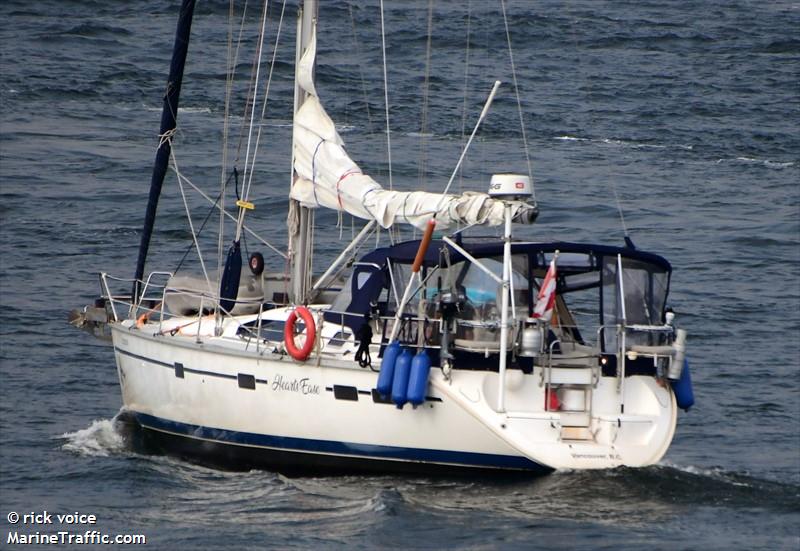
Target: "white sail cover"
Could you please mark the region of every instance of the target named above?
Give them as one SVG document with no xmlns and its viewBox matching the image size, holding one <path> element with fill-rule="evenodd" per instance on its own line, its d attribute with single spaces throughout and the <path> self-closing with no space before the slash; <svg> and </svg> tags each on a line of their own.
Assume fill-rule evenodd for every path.
<svg viewBox="0 0 800 551">
<path fill-rule="evenodd" d="M 346 153 L 343 142 L 317 96 L 313 81 L 313 69 L 316 52 L 316 38 L 315 33 L 298 66 L 298 82 L 307 95 L 294 119 L 294 162 L 295 178 L 289 196 L 309 208 L 324 207 L 346 212 L 357 217 L 375 221 L 386 229 L 396 223 L 406 223 L 422 229 L 435 214 L 438 228 L 444 229 L 457 224 L 470 225 L 475 224 L 498 225 L 504 222 L 504 203 L 484 193 L 470 192 L 459 195 L 445 195 L 418 191 L 408 192 L 386 190 L 368 175 L 363 174 L 358 166 Z M 534 209 L 525 202 L 512 201 L 512 215 L 515 220 L 528 221 Z"/>
</svg>

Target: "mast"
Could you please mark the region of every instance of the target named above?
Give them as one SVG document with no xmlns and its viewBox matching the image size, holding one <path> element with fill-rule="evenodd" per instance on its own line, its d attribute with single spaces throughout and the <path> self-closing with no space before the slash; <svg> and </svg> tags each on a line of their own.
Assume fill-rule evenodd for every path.
<svg viewBox="0 0 800 551">
<path fill-rule="evenodd" d="M 132 303 L 135 304 L 140 296 L 143 275 L 159 199 L 171 152 L 171 135 L 175 131 L 181 85 L 188 47 L 195 0 L 183 0 L 180 10 L 166 92 L 163 99 L 163 106 L 159 136 L 160 141 L 154 163 L 148 202 L 145 216 L 132 292 Z"/>
<path fill-rule="evenodd" d="M 311 278 L 311 265 L 310 261 L 311 243 L 311 224 L 312 214 L 309 208 L 301 206 L 299 201 L 290 198 L 289 243 L 289 253 L 291 265 L 291 281 L 290 300 L 296 304 L 302 304 L 306 301 Z M 318 5 L 316 0 L 301 0 L 298 13 L 298 24 L 295 69 L 294 111 L 295 117 L 306 98 L 306 94 L 302 89 L 298 81 L 298 68 L 300 60 L 310 42 L 313 35 L 318 13 Z M 292 163 L 292 177 L 289 185 L 293 185 L 295 176 L 294 163 Z"/>
</svg>

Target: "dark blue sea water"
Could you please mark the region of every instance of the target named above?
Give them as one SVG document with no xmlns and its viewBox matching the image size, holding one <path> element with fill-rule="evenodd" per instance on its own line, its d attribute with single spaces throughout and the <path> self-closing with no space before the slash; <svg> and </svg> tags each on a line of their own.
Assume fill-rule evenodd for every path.
<svg viewBox="0 0 800 551">
<path fill-rule="evenodd" d="M 134 451 L 111 421 L 122 405 L 111 348 L 66 325 L 67 310 L 89 303 L 98 292 L 97 271 L 132 278 L 177 14 L 177 2 L 5 1 L 0 6 L 0 362 L 0 547 L 9 549 L 8 533 L 53 532 L 64 526 L 10 524 L 9 512 L 94 513 L 100 532 L 146 534 L 148 547 L 159 549 L 275 548 L 800 549 L 800 4 L 795 1 L 507 1 L 510 28 L 541 218 L 519 236 L 622 243 L 614 188 L 636 245 L 665 255 L 675 267 L 670 300 L 688 334 L 697 405 L 680 419 L 674 443 L 661 464 L 641 470 L 563 472 L 524 481 L 462 480 L 375 476 L 289 479 L 270 472 L 229 473 Z M 460 153 L 464 105 L 468 134 L 495 78 L 505 83 L 468 158 L 458 189 L 484 189 L 492 171 L 526 170 L 499 2 L 439 2 L 433 12 L 428 104 L 423 101 L 428 18 L 427 2 L 386 2 L 393 182 L 400 188 L 442 189 Z M 318 88 L 353 157 L 374 175 L 388 177 L 377 1 L 323 4 L 320 16 Z M 198 5 L 174 150 L 181 173 L 214 196 L 220 180 L 228 4 L 219 0 Z M 254 181 L 256 210 L 250 224 L 280 249 L 284 249 L 295 7 L 288 6 Z M 175 178 L 166 184 L 148 267 L 174 269 L 191 240 Z M 351 235 L 351 221 L 319 214 L 317 266 L 323 267 Z M 248 6 L 233 114 L 241 117 L 259 6 Z M 217 221 L 210 221 L 201 243 L 208 258 L 215 258 Z M 280 5 L 270 8 L 268 43 L 274 42 Z M 196 226 L 205 217 L 206 204 L 192 197 Z M 268 255 L 269 270 L 283 270 L 281 259 Z M 465 72 L 467 25 L 470 30 L 469 71 Z M 233 152 L 241 125 L 231 127 Z"/>
</svg>

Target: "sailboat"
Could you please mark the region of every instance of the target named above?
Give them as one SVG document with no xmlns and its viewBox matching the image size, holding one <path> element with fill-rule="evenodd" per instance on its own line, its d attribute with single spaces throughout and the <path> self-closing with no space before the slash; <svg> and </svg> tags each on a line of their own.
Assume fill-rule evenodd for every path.
<svg viewBox="0 0 800 551">
<path fill-rule="evenodd" d="M 674 437 L 678 409 L 688 409 L 694 401 L 686 353 L 686 332 L 678 327 L 666 303 L 672 267 L 663 257 L 637 249 L 629 239 L 623 246 L 517 240 L 512 229 L 518 224 L 533 224 L 538 214 L 529 173 L 493 174 L 487 193 L 407 192 L 385 189 L 352 160 L 315 87 L 317 5 L 309 0 L 299 4 L 292 146 L 288 251 L 290 276 L 265 271 L 263 256 L 254 254 L 244 263 L 240 241 L 251 202 L 240 197 L 235 210 L 236 234 L 217 280 L 144 269 L 161 186 L 168 168 L 195 0 L 183 0 L 136 272 L 132 281 L 101 274 L 101 298 L 73 315 L 73 323 L 112 341 L 126 418 L 159 450 L 194 461 L 236 469 L 262 468 L 284 472 L 416 472 L 445 475 L 486 471 L 538 473 L 561 469 L 601 469 L 649 466 L 662 459 Z M 315 276 L 309 263 L 314 211 L 324 207 L 368 222 L 325 273 Z M 422 238 L 377 247 L 354 259 L 354 252 L 377 227 L 390 229 L 399 225 L 418 227 Z M 500 239 L 469 238 L 465 229 L 489 226 L 503 228 Z M 474 136 L 499 86 L 496 82 L 473 131 Z"/>
</svg>

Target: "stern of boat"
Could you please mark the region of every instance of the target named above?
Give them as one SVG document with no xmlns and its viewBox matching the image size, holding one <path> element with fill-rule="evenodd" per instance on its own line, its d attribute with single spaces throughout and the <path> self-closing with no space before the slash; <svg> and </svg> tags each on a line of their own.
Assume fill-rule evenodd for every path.
<svg viewBox="0 0 800 551">
<path fill-rule="evenodd" d="M 621 466 L 638 467 L 654 464 L 662 458 L 671 443 L 676 426 L 677 408 L 675 397 L 668 384 L 652 376 L 630 376 L 620 386 L 618 377 L 603 377 L 599 360 L 595 359 L 579 365 L 576 359 L 571 367 L 536 366 L 530 375 L 518 370 L 507 371 L 501 393 L 499 373 L 455 372 L 449 380 L 439 372 L 433 374 L 431 381 L 434 388 L 470 413 L 521 454 L 541 464 L 558 469 L 601 469 Z M 499 395 L 503 393 L 504 408 L 499 407 Z"/>
</svg>

